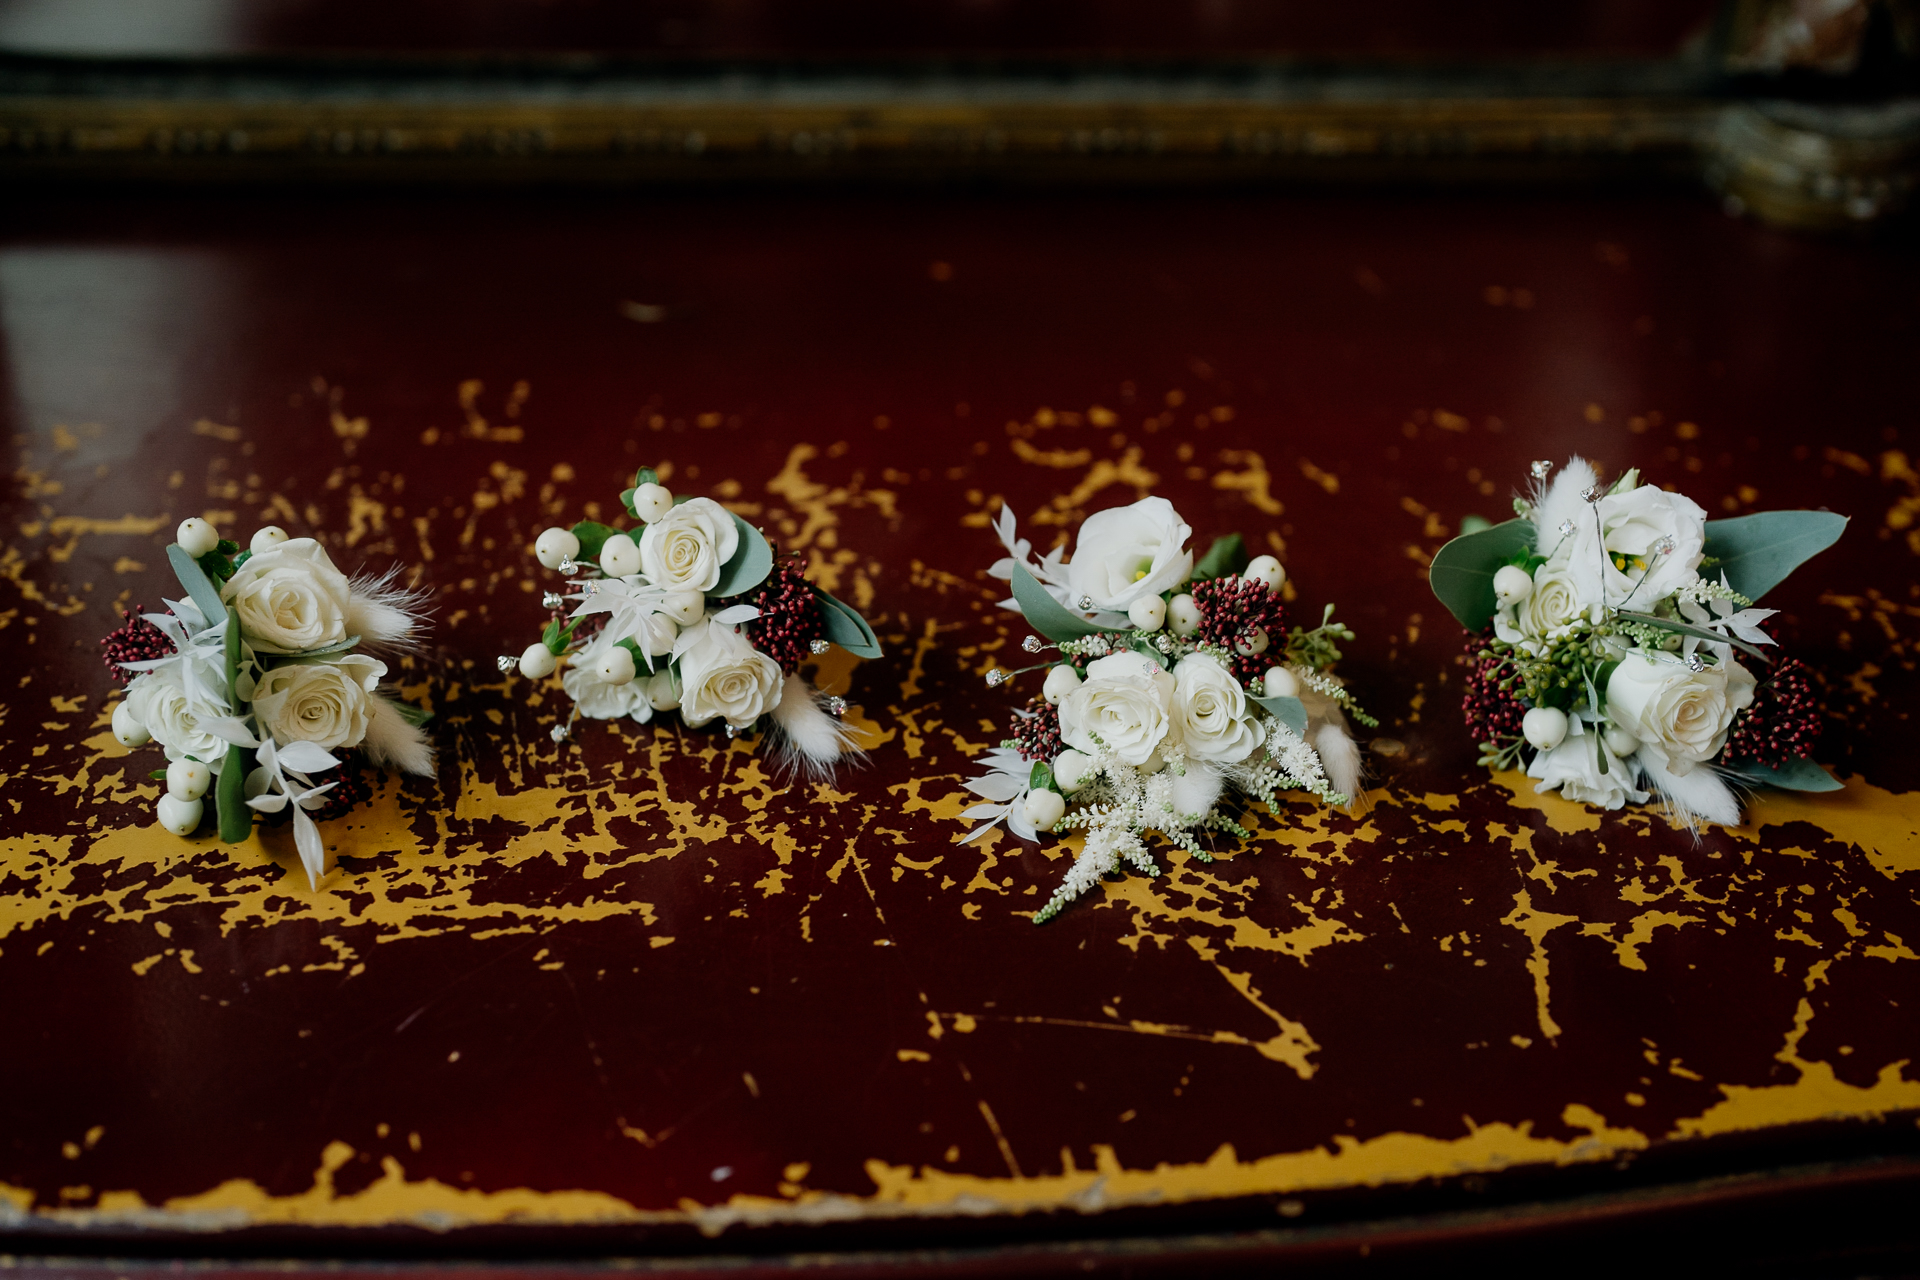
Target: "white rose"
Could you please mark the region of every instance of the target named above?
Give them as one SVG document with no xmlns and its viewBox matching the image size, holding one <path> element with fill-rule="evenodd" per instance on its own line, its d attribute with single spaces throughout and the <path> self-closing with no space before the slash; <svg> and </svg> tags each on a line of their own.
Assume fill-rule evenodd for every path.
<svg viewBox="0 0 1920 1280">
<path fill-rule="evenodd" d="M 1685 495 L 1665 492 L 1655 485 L 1645 485 L 1600 499 L 1595 509 L 1576 512 L 1572 536 L 1567 540 L 1567 559 L 1575 590 L 1584 605 L 1603 604 L 1613 608 L 1645 610 L 1695 579 L 1704 551 L 1706 512 Z M 1658 548 L 1670 540 L 1670 549 L 1663 552 Z"/>
<path fill-rule="evenodd" d="M 730 626 L 703 623 L 701 633 L 680 658 L 681 690 L 680 712 L 687 725 L 697 727 L 719 716 L 735 729 L 746 729 L 779 702 L 784 677 L 777 663 L 754 648 Z"/>
<path fill-rule="evenodd" d="M 1176 738 L 1183 742 L 1190 760 L 1238 764 L 1253 752 L 1264 739 L 1252 706 L 1230 671 L 1216 657 L 1196 652 L 1180 660 L 1174 670 L 1175 688 L 1173 711 Z"/>
<path fill-rule="evenodd" d="M 1102 744 L 1118 758 L 1134 766 L 1145 765 L 1173 731 L 1172 701 L 1176 683 L 1174 676 L 1142 654 L 1127 652 L 1102 658 L 1088 665 L 1086 680 L 1062 699 L 1059 708 L 1061 738 L 1070 746 L 1087 755 L 1096 754 Z"/>
<path fill-rule="evenodd" d="M 1532 652 L 1538 652 L 1540 641 L 1553 638 L 1559 629 L 1579 620 L 1584 611 L 1579 593 L 1564 558 L 1557 558 L 1534 571 L 1531 590 L 1522 598 L 1496 611 L 1494 621 L 1497 638 L 1507 643 L 1521 646 Z"/>
<path fill-rule="evenodd" d="M 221 588 L 221 600 L 236 609 L 244 637 L 262 651 L 299 652 L 337 643 L 347 638 L 346 618 L 351 592 L 347 578 L 334 566 L 324 548 L 312 538 L 296 538 L 250 557 Z"/>
<path fill-rule="evenodd" d="M 671 591 L 690 590 L 706 593 L 719 582 L 721 569 L 737 550 L 739 537 L 733 515 L 717 503 L 704 497 L 686 501 L 644 528 L 640 541 L 641 571 L 652 585 Z"/>
<path fill-rule="evenodd" d="M 256 684 L 251 706 L 262 733 L 283 745 L 297 741 L 311 742 L 325 749 L 354 748 L 364 740 L 372 713 L 370 695 L 387 669 L 384 663 L 360 654 L 337 658 L 282 664 L 265 673 Z"/>
<path fill-rule="evenodd" d="M 178 666 L 172 665 L 137 676 L 129 687 L 125 703 L 130 715 L 162 746 L 169 761 L 191 758 L 214 765 L 224 761 L 228 747 L 227 741 L 202 727 L 202 722 L 232 714 L 226 705 L 189 699 Z"/>
<path fill-rule="evenodd" d="M 1081 525 L 1072 559 L 1066 568 L 1074 608 L 1079 609 L 1082 597 L 1091 597 L 1094 609 L 1127 612 L 1134 601 L 1149 596 L 1156 596 L 1186 581 L 1192 572 L 1193 556 L 1185 545 L 1192 531 L 1165 498 L 1149 497 L 1126 507 L 1107 509 L 1089 516 Z"/>
<path fill-rule="evenodd" d="M 1527 771 L 1528 776 L 1541 780 L 1535 791 L 1541 793 L 1556 789 L 1567 799 L 1608 809 L 1621 808 L 1629 799 L 1637 803 L 1647 799 L 1647 793 L 1630 786 L 1634 769 L 1630 763 L 1615 756 L 1598 733 L 1589 732 L 1576 736 L 1567 736 L 1555 749 L 1538 753 Z M 1603 773 L 1600 766 L 1604 760 L 1606 767 Z"/>
<path fill-rule="evenodd" d="M 1736 714 L 1753 701 L 1755 678 L 1730 657 L 1696 672 L 1677 658 L 1634 650 L 1622 660 L 1609 679 L 1606 691 L 1607 714 L 1614 726 L 1632 734 L 1640 741 L 1640 751 L 1662 762 L 1667 771 L 1679 777 L 1721 752 Z"/>
<path fill-rule="evenodd" d="M 646 682 L 637 678 L 618 685 L 604 681 L 583 653 L 566 666 L 561 675 L 562 687 L 584 718 L 610 720 L 631 715 L 638 723 L 647 723 L 652 717 L 653 709 L 646 695 Z"/>
</svg>

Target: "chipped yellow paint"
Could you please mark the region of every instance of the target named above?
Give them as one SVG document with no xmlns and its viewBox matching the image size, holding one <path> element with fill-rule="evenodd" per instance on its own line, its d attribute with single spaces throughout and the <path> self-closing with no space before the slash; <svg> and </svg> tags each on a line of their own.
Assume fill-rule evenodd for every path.
<svg viewBox="0 0 1920 1280">
<path fill-rule="evenodd" d="M 1499 771 L 1491 775 L 1492 782 L 1508 792 L 1515 807 L 1542 812 L 1553 831 L 1568 834 L 1599 830 L 1602 812 L 1593 807 L 1565 799 L 1556 792 L 1535 793 L 1537 781 L 1518 770 Z"/>
<path fill-rule="evenodd" d="M 1759 845 L 1765 828 L 1795 821 L 1805 821 L 1831 834 L 1835 839 L 1859 847 L 1875 868 L 1890 879 L 1904 872 L 1920 871 L 1920 808 L 1909 795 L 1887 791 L 1858 778 L 1847 778 L 1841 791 L 1819 793 L 1766 791 L 1755 794 L 1750 802 L 1747 823 L 1736 831 Z"/>
</svg>

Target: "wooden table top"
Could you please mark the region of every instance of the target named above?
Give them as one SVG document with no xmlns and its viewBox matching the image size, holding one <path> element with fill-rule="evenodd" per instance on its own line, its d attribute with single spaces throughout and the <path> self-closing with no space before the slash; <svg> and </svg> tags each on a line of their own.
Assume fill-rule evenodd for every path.
<svg viewBox="0 0 1920 1280">
<path fill-rule="evenodd" d="M 1920 755 L 1907 735 L 1916 688 L 1920 265 L 1909 245 L 1795 238 L 1725 218 L 1703 201 L 1294 198 L 168 199 L 106 195 L 16 202 L 0 219 L 0 409 L 8 436 L 0 642 L 7 664 L 0 783 L 0 1249 L 467 1248 L 476 1240 L 633 1251 L 1293 1226 L 1450 1206 L 1524 1202 L 1916 1154 L 1920 1087 Z M 1342 669 L 1382 722 L 1368 753 L 1372 790 L 1350 815 L 1300 801 L 1211 866 L 1167 850 L 1163 878 L 1114 880 L 1040 929 L 1028 920 L 1066 866 L 1060 844 L 959 843 L 972 758 L 1002 737 L 1009 699 L 980 678 L 1027 634 L 982 571 L 999 554 L 986 519 L 1005 500 L 1040 540 L 1150 490 L 1171 498 L 1197 531 L 1284 550 L 1301 618 L 1330 599 L 1359 633 Z M 1460 630 L 1426 590 L 1425 564 L 1466 514 L 1501 517 L 1529 461 L 1578 452 L 1683 488 L 1714 513 L 1825 506 L 1854 517 L 1847 536 L 1773 595 L 1790 649 L 1822 673 L 1839 794 L 1756 799 L 1748 826 L 1689 839 L 1646 810 L 1605 816 L 1478 771 L 1458 713 Z M 434 707 L 439 777 L 382 783 L 370 805 L 323 829 L 337 867 L 312 891 L 282 828 L 232 848 L 153 825 L 155 751 L 117 746 L 97 643 L 123 607 L 174 592 L 162 549 L 188 514 L 320 536 L 344 569 L 402 563 L 435 593 L 433 648 L 401 674 L 404 693 Z M 888 656 L 827 664 L 872 754 L 833 786 L 778 786 L 750 744 L 710 732 L 593 724 L 555 745 L 563 698 L 493 666 L 533 638 L 552 579 L 527 552 L 540 528 L 601 512 L 643 462 L 757 522 L 875 622 Z"/>
</svg>

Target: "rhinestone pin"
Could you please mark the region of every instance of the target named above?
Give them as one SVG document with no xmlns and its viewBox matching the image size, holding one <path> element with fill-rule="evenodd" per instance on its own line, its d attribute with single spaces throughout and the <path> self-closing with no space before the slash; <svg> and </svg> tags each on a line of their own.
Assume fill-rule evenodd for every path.
<svg viewBox="0 0 1920 1280">
<path fill-rule="evenodd" d="M 515 655 L 499 655 L 496 660 L 497 669 L 502 673 L 509 673 L 518 666 L 519 660 Z"/>
<path fill-rule="evenodd" d="M 1564 536 L 1571 535 L 1575 530 L 1575 524 L 1570 518 L 1563 521 L 1558 527 L 1558 532 Z"/>
<path fill-rule="evenodd" d="M 569 728 L 564 723 L 553 727 L 549 734 L 555 743 L 559 743 L 565 741 L 569 735 Z"/>
<path fill-rule="evenodd" d="M 831 647 L 828 640 L 821 638 L 816 638 L 810 641 L 809 646 L 810 652 L 816 655 L 823 654 Z"/>
<path fill-rule="evenodd" d="M 1581 494 L 1582 499 L 1590 504 L 1597 503 L 1605 494 L 1605 490 L 1597 484 L 1583 490 Z"/>
<path fill-rule="evenodd" d="M 825 709 L 832 715 L 837 718 L 843 717 L 848 709 L 849 704 L 845 698 L 836 695 L 828 697 L 825 701 Z"/>
<path fill-rule="evenodd" d="M 1697 654 L 1688 654 L 1685 659 L 1686 665 L 1691 672 L 1698 673 L 1704 671 L 1706 665 L 1703 659 Z"/>
<path fill-rule="evenodd" d="M 1005 682 L 1007 676 L 1004 671 L 996 668 L 986 673 L 985 680 L 988 687 L 996 687 Z"/>
<path fill-rule="evenodd" d="M 565 596 L 557 592 L 548 592 L 543 595 L 543 607 L 551 611 L 560 609 L 565 603 Z"/>
<path fill-rule="evenodd" d="M 1034 635 L 1029 635 L 1022 642 L 1022 649 L 1029 653 L 1038 653 L 1042 649 L 1043 644 L 1039 637 Z"/>
<path fill-rule="evenodd" d="M 580 570 L 581 565 L 570 557 L 564 557 L 558 567 L 558 571 L 565 576 L 572 576 Z"/>
<path fill-rule="evenodd" d="M 1654 543 L 1651 549 L 1657 554 L 1663 556 L 1672 554 L 1676 548 L 1676 543 L 1672 537 L 1663 537 Z"/>
<path fill-rule="evenodd" d="M 1092 596 L 1083 594 L 1079 598 L 1078 602 L 1079 608 L 1085 611 L 1091 611 L 1094 607 L 1094 602 Z"/>
<path fill-rule="evenodd" d="M 1533 477 L 1538 480 L 1544 480 L 1552 471 L 1552 463 L 1547 460 L 1536 460 L 1530 464 L 1530 470 Z"/>
</svg>

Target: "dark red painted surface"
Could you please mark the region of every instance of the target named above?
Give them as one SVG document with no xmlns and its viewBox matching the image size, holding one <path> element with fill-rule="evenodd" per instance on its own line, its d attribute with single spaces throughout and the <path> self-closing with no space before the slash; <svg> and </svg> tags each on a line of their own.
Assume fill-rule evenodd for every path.
<svg viewBox="0 0 1920 1280">
<path fill-rule="evenodd" d="M 842 787 L 883 814 L 864 877 L 802 855 L 782 896 L 755 891 L 768 852 L 735 835 L 592 881 L 560 832 L 551 857 L 487 869 L 471 891 L 500 918 L 400 940 L 298 918 L 235 925 L 190 894 L 162 917 L 198 965 L 129 969 L 163 944 L 93 904 L 0 939 L 0 1178 L 50 1208 L 129 1189 L 153 1204 L 244 1178 L 281 1197 L 308 1190 L 326 1143 L 355 1148 L 333 1189 L 350 1194 L 380 1177 L 382 1156 L 459 1188 L 596 1189 L 648 1208 L 768 1195 L 799 1160 L 809 1188 L 870 1196 L 867 1161 L 1005 1177 L 984 1100 L 1027 1176 L 1112 1143 L 1127 1169 L 1199 1163 L 1230 1142 L 1243 1160 L 1402 1130 L 1456 1139 L 1465 1115 L 1572 1141 L 1561 1110 L 1576 1102 L 1656 1137 L 1720 1100 L 1719 1086 L 1791 1084 L 1778 1052 L 1804 994 L 1816 1013 L 1797 1051 L 1861 1089 L 1916 1043 L 1913 965 L 1861 958 L 1834 907 L 1912 942 L 1920 933 L 1911 884 L 1809 826 L 1791 832 L 1813 859 L 1623 824 L 1557 837 L 1476 772 L 1448 681 L 1459 633 L 1427 593 L 1420 562 L 1466 513 L 1498 515 L 1529 460 L 1580 451 L 1685 487 L 1707 507 L 1829 506 L 1856 516 L 1848 538 L 1776 594 L 1794 651 L 1825 672 L 1834 721 L 1822 758 L 1881 789 L 1920 787 L 1911 736 L 1916 555 L 1887 514 L 1913 495 L 1888 458 L 1915 445 L 1920 264 L 1907 244 L 1799 239 L 1726 219 L 1696 200 L 567 200 L 562 201 L 18 200 L 0 222 L 0 315 L 11 481 L 2 512 L 14 561 L 0 652 L 33 682 L 8 695 L 0 831 L 68 838 L 77 881 L 156 892 L 134 869 L 87 864 L 88 841 L 147 810 L 59 792 L 57 779 L 106 692 L 95 649 L 117 597 L 158 600 L 168 537 L 83 538 L 64 560 L 38 520 L 242 507 L 271 491 L 312 506 L 346 566 L 347 487 L 404 474 L 386 559 L 424 563 L 407 521 L 432 512 L 442 777 L 407 784 L 416 829 L 484 848 L 509 825 L 453 806 L 463 777 L 503 787 L 512 760 L 580 752 L 599 775 L 636 757 L 600 728 L 553 749 L 522 684 L 490 691 L 492 655 L 525 645 L 541 611 L 512 584 L 544 516 L 532 495 L 563 460 L 566 519 L 660 456 L 759 502 L 796 441 L 819 445 L 810 478 L 897 491 L 897 521 L 870 506 L 843 510 L 838 542 L 879 563 L 870 611 L 891 653 L 856 670 L 852 695 L 883 728 L 909 715 L 989 740 L 1007 705 L 957 655 L 1007 631 L 975 577 L 998 553 L 963 517 L 1003 494 L 1024 519 L 1086 473 L 1020 462 L 1006 424 L 1099 403 L 1122 415 L 1116 429 L 1058 426 L 1032 443 L 1117 460 L 1133 447 L 1198 533 L 1282 534 L 1301 615 L 1329 598 L 1360 633 L 1343 668 L 1405 754 L 1370 759 L 1391 795 L 1343 863 L 1312 865 L 1270 848 L 1214 867 L 1263 926 L 1292 928 L 1315 888 L 1337 887 L 1354 943 L 1227 959 L 1320 1045 L 1310 1080 L 1243 1047 L 988 1021 L 992 1012 L 1098 1022 L 1102 1010 L 1262 1039 L 1274 1030 L 1184 943 L 1221 943 L 1221 929 L 1188 921 L 1133 947 L 1131 914 L 1085 901 L 1042 930 L 1017 914 L 1062 868 L 1030 850 L 992 872 L 1010 891 L 964 899 L 893 859 L 949 856 L 958 824 L 899 809 L 909 779 L 966 773 L 967 757 L 933 729 L 921 759 L 888 745 Z M 1552 882 L 1535 900 L 1589 920 L 1627 920 L 1620 885 L 1674 857 L 1701 895 L 1736 903 L 1740 926 L 1657 931 L 1632 970 L 1603 942 L 1551 939 L 1557 1043 L 1508 1044 L 1536 1018 L 1524 936 L 1498 926 L 1525 874 L 1485 826 L 1535 824 L 1537 849 L 1593 877 Z M 1635 1161 L 1442 1185 L 1433 1202 L 1544 1195 L 1912 1146 L 1910 1120 L 1661 1143 Z M 657 926 L 626 916 L 503 935 L 518 905 L 592 896 L 652 902 Z M 1271 516 L 1213 481 L 1231 450 L 1259 452 L 1285 513 Z M 457 438 L 462 382 L 493 425 L 521 380 L 520 443 Z M 501 461 L 529 476 L 528 496 L 479 514 L 469 546 L 458 514 Z M 850 819 L 784 792 L 770 811 L 823 848 Z M 1429 1201 L 1361 1190 L 1306 1197 L 1310 1214 L 1363 1215 Z M 1154 1223 L 1273 1222 L 1271 1202 L 1149 1214 Z M 665 766 L 671 795 L 713 795 L 715 767 L 682 753 Z M 1444 831 L 1410 797 L 1458 794 L 1466 831 Z M 323 931 L 352 939 L 366 971 L 324 970 Z M 980 1014 L 980 1030 L 928 1039 L 927 1010 Z M 899 1221 L 826 1233 L 863 1242 L 927 1238 Z M 930 620 L 945 628 L 908 693 L 913 641 Z M 193 866 L 209 887 L 230 874 L 217 848 Z M 349 454 L 331 411 L 370 422 Z M 1701 1078 L 1647 1070 L 1648 1043 Z M 1465 931 L 1484 966 L 1435 942 Z M 192 425 L 238 425 L 251 452 Z M 627 301 L 666 309 L 655 324 L 624 316 Z M 1808 959 L 1833 957 L 1827 983 L 1808 983 Z M 86 698 L 85 713 L 52 715 L 52 698 Z"/>
</svg>

